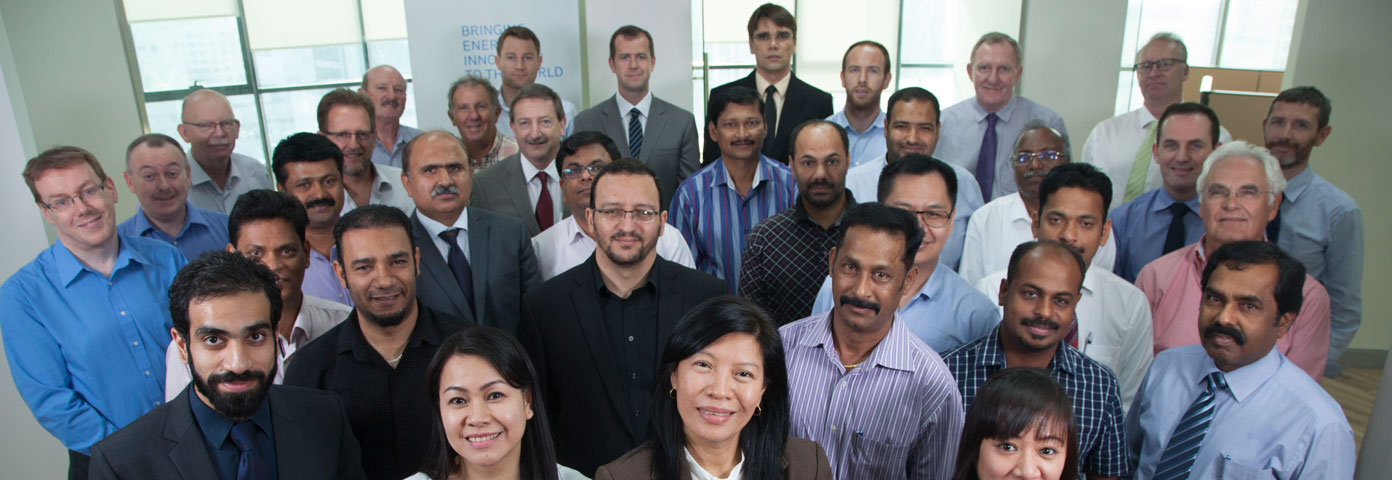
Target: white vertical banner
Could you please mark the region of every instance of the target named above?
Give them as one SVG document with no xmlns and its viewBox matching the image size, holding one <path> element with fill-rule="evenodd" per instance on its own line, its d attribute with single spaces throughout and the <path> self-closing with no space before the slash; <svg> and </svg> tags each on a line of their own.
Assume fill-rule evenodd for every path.
<svg viewBox="0 0 1392 480">
<path fill-rule="evenodd" d="M 453 130 L 447 115 L 449 85 L 463 75 L 472 74 L 488 78 L 497 86 L 501 85 L 501 75 L 494 65 L 498 37 L 508 26 L 523 25 L 534 31 L 540 40 L 542 61 L 536 82 L 552 88 L 563 99 L 580 105 L 582 83 L 580 22 L 578 2 L 574 0 L 405 0 L 405 11 L 419 128 Z"/>
<path fill-rule="evenodd" d="M 616 93 L 617 79 L 608 66 L 609 44 L 612 35 L 619 27 L 631 24 L 647 30 L 653 38 L 655 63 L 650 82 L 650 90 L 656 96 L 685 109 L 691 108 L 693 92 L 692 67 L 692 37 L 691 0 L 663 0 L 659 3 L 648 0 L 586 0 L 589 105 L 581 104 L 579 98 L 570 99 L 582 110 L 607 99 Z M 704 118 L 704 112 L 697 112 L 698 123 Z M 655 9 L 662 14 L 640 14 Z"/>
</svg>

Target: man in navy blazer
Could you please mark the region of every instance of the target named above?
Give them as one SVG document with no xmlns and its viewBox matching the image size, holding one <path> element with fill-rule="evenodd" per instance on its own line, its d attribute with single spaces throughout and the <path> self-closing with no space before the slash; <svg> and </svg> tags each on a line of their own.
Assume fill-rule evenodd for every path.
<svg viewBox="0 0 1392 480">
<path fill-rule="evenodd" d="M 750 50 L 755 57 L 756 69 L 745 77 L 715 88 L 711 92 L 711 97 L 724 94 L 727 89 L 737 86 L 752 88 L 765 98 L 764 118 L 767 130 L 761 153 L 785 164 L 789 162 L 791 133 L 796 126 L 810 119 L 825 119 L 833 114 L 832 95 L 798 79 L 791 69 L 791 62 L 796 50 L 797 27 L 795 18 L 782 6 L 766 3 L 756 9 L 751 16 L 747 27 Z M 709 163 L 720 157 L 720 147 L 709 136 L 705 141 L 704 163 Z M 708 123 L 716 121 L 708 118 Z"/>
</svg>

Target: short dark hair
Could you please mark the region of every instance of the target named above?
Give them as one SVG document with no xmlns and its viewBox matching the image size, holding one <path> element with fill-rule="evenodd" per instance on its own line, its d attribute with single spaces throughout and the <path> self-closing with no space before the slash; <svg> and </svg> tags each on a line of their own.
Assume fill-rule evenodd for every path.
<svg viewBox="0 0 1392 480">
<path fill-rule="evenodd" d="M 345 88 L 338 88 L 324 95 L 317 106 L 316 115 L 319 131 L 327 133 L 329 130 L 327 125 L 329 113 L 333 107 L 342 105 L 351 106 L 357 106 L 362 108 L 367 112 L 369 128 L 375 128 L 375 107 L 373 101 L 365 94 Z"/>
<path fill-rule="evenodd" d="M 616 30 L 611 36 L 609 44 L 609 58 L 612 59 L 616 54 L 616 39 L 621 36 L 627 39 L 631 39 L 640 36 L 644 36 L 649 44 L 648 47 L 650 58 L 655 56 L 654 50 L 655 48 L 652 37 L 648 31 L 642 28 L 632 25 L 624 25 Z"/>
<path fill-rule="evenodd" d="M 1278 280 L 1273 294 L 1277 303 L 1278 317 L 1288 313 L 1298 313 L 1302 307 L 1306 271 L 1303 264 L 1279 248 L 1275 243 L 1263 241 L 1239 241 L 1228 243 L 1220 247 L 1210 255 L 1203 271 L 1201 281 L 1201 288 L 1206 289 L 1213 272 L 1220 264 L 1231 270 L 1242 271 L 1254 265 L 1272 265 L 1278 268 Z"/>
<path fill-rule="evenodd" d="M 615 160 L 604 166 L 594 178 L 591 188 L 589 205 L 591 209 L 596 207 L 595 198 L 601 179 L 610 174 L 642 175 L 652 179 L 657 190 L 659 200 L 662 195 L 662 189 L 654 171 L 642 161 L 632 157 L 626 157 Z"/>
<path fill-rule="evenodd" d="M 44 151 L 27 162 L 22 175 L 33 196 L 35 202 L 43 202 L 35 186 L 36 180 L 49 171 L 68 168 L 84 163 L 92 168 L 100 184 L 104 186 L 109 178 L 105 173 L 100 163 L 94 155 L 87 150 L 74 146 L 57 146 Z"/>
<path fill-rule="evenodd" d="M 399 208 L 383 205 L 367 205 L 358 207 L 343 215 L 334 226 L 333 234 L 335 245 L 339 253 L 337 260 L 340 266 L 344 265 L 344 252 L 341 239 L 344 233 L 355 230 L 397 227 L 401 228 L 410 242 L 411 251 L 415 250 L 416 244 L 409 218 Z"/>
<path fill-rule="evenodd" d="M 307 241 L 306 230 L 308 223 L 307 211 L 300 201 L 287 193 L 264 189 L 255 189 L 242 194 L 238 197 L 228 217 L 228 228 L 230 243 L 235 247 L 238 243 L 242 225 L 257 221 L 278 219 L 287 222 L 297 234 L 302 244 Z"/>
<path fill-rule="evenodd" d="M 842 143 L 844 149 L 849 154 L 850 149 L 848 135 L 845 129 L 836 123 L 821 119 L 814 118 L 803 122 L 795 127 L 790 137 L 790 143 L 789 156 L 795 155 L 795 149 L 799 138 L 804 129 L 811 127 L 824 126 L 830 126 L 837 134 Z"/>
<path fill-rule="evenodd" d="M 1039 200 L 1039 208 L 1042 213 L 1050 197 L 1060 189 L 1066 187 L 1078 188 L 1096 193 L 1101 196 L 1102 219 L 1106 219 L 1113 195 L 1112 188 L 1112 183 L 1109 177 L 1091 164 L 1083 163 L 1066 163 L 1052 168 L 1045 176 L 1040 185 Z"/>
<path fill-rule="evenodd" d="M 843 55 L 841 67 L 841 72 L 845 71 L 849 54 L 858 47 L 865 46 L 871 46 L 877 48 L 881 52 L 884 59 L 883 66 L 884 73 L 889 73 L 892 64 L 890 60 L 890 56 L 886 47 L 881 43 L 871 40 L 862 40 L 851 45 Z"/>
<path fill-rule="evenodd" d="M 533 83 L 520 89 L 509 105 L 509 111 L 513 110 L 518 102 L 525 99 L 540 99 L 549 101 L 553 104 L 558 121 L 565 120 L 565 115 L 562 102 L 559 96 L 551 88 L 539 83 Z"/>
<path fill-rule="evenodd" d="M 526 423 L 525 432 L 517 432 L 522 438 L 520 461 L 520 478 L 530 480 L 553 480 L 557 479 L 556 456 L 538 375 L 523 347 L 513 336 L 495 327 L 470 325 L 445 339 L 438 349 L 427 367 L 427 393 L 434 407 L 430 447 L 427 451 L 427 462 L 420 468 L 431 478 L 444 479 L 448 477 L 459 455 L 448 443 L 440 414 L 441 379 L 446 365 L 450 359 L 461 356 L 477 356 L 489 363 L 505 383 L 524 392 L 530 399 L 533 415 Z"/>
<path fill-rule="evenodd" d="M 563 160 L 570 156 L 575 155 L 577 151 L 586 146 L 598 144 L 604 149 L 609 156 L 609 161 L 612 162 L 623 157 L 615 142 L 602 132 L 589 130 L 574 133 L 561 141 L 554 164 L 559 178 L 562 170 L 564 169 Z"/>
<path fill-rule="evenodd" d="M 533 43 L 538 55 L 541 51 L 540 42 L 538 36 L 530 29 L 524 26 L 519 25 L 515 25 L 507 28 L 499 35 L 496 46 L 497 54 L 502 55 L 502 48 L 505 40 L 510 37 L 526 40 L 530 40 Z"/>
<path fill-rule="evenodd" d="M 853 205 L 846 208 L 841 218 L 840 228 L 836 235 L 835 244 L 838 251 L 845 246 L 845 237 L 852 227 L 861 226 L 872 230 L 891 233 L 903 236 L 905 240 L 905 250 L 900 261 L 907 267 L 911 267 L 919 247 L 925 234 L 914 215 L 902 209 L 889 207 L 879 203 L 867 202 Z"/>
<path fill-rule="evenodd" d="M 457 145 L 463 153 L 465 165 L 469 163 L 467 151 L 467 147 L 463 140 L 450 133 L 443 130 L 430 130 L 421 133 L 406 143 L 402 149 L 402 173 L 410 177 L 411 172 L 410 166 L 412 154 L 415 149 L 418 141 L 422 142 L 437 137 L 443 137 Z"/>
<path fill-rule="evenodd" d="M 762 112 L 764 104 L 763 99 L 753 88 L 741 86 L 734 86 L 710 97 L 707 109 L 707 121 L 712 124 L 717 123 L 721 114 L 731 104 L 735 104 L 747 106 L 753 106 L 758 110 Z"/>
<path fill-rule="evenodd" d="M 782 340 L 776 325 L 768 314 L 750 300 L 731 294 L 708 299 L 687 312 L 677 324 L 662 353 L 662 359 L 656 379 L 651 412 L 652 479 L 678 478 L 686 465 L 684 447 L 687 443 L 682 420 L 671 392 L 674 387 L 671 380 L 679 364 L 728 334 L 741 333 L 752 336 L 759 345 L 763 363 L 765 389 L 759 404 L 760 414 L 753 416 L 740 432 L 738 442 L 745 459 L 744 478 L 780 478 L 786 443 L 790 430 L 791 403 L 789 396 L 789 383 Z"/>
<path fill-rule="evenodd" d="M 1013 251 L 1008 265 L 1006 282 L 1013 282 L 1017 277 L 1020 261 L 1028 254 L 1038 250 L 1053 250 L 1064 254 L 1075 261 L 1080 273 L 1079 289 L 1086 275 L 1087 266 L 1080 253 L 1067 245 L 1051 240 L 1033 240 L 1019 244 Z"/>
<path fill-rule="evenodd" d="M 134 149 L 142 145 L 145 145 L 151 148 L 161 148 L 172 145 L 174 149 L 179 152 L 180 156 L 187 164 L 187 157 L 181 145 L 170 136 L 160 133 L 149 133 L 138 137 L 129 144 L 126 150 L 126 167 L 129 172 L 131 155 Z"/>
<path fill-rule="evenodd" d="M 191 302 L 227 297 L 239 293 L 264 293 L 269 303 L 270 324 L 273 331 L 278 326 L 282 309 L 280 290 L 276 285 L 276 276 L 264 264 L 235 253 L 222 250 L 211 250 L 204 253 L 184 266 L 175 276 L 169 289 L 169 306 L 173 327 L 181 336 L 187 339 L 190 333 L 189 308 Z"/>
<path fill-rule="evenodd" d="M 887 120 L 892 121 L 894 116 L 894 111 L 897 104 L 913 101 L 919 101 L 928 102 L 932 104 L 935 117 L 935 123 L 940 123 L 941 119 L 941 114 L 940 103 L 936 96 L 929 91 L 920 87 L 909 87 L 897 91 L 891 95 L 888 101 L 888 108 L 886 112 Z"/>
<path fill-rule="evenodd" d="M 1332 112 L 1332 103 L 1322 92 L 1312 86 L 1297 86 L 1283 91 L 1276 97 L 1269 108 L 1267 115 L 1268 119 L 1274 106 L 1277 102 L 1299 103 L 1317 107 L 1319 111 L 1318 127 L 1322 129 L 1328 125 Z"/>
<path fill-rule="evenodd" d="M 1157 122 L 1156 129 L 1156 138 L 1157 142 L 1163 137 L 1164 127 L 1167 120 L 1172 117 L 1177 115 L 1192 114 L 1197 114 L 1206 116 L 1210 122 L 1209 135 L 1210 133 L 1210 146 L 1216 147 L 1220 134 L 1220 125 L 1218 116 L 1212 109 L 1205 105 L 1194 102 L 1182 102 L 1168 106 Z"/>
<path fill-rule="evenodd" d="M 447 101 L 448 109 L 452 112 L 455 106 L 453 102 L 453 96 L 456 91 L 461 88 L 480 87 L 484 89 L 490 103 L 494 110 L 500 109 L 500 103 L 498 90 L 486 79 L 476 75 L 470 74 L 461 77 L 452 83 L 447 93 Z"/>
<path fill-rule="evenodd" d="M 953 480 L 975 480 L 982 443 L 987 440 L 1004 440 L 1020 436 L 1030 429 L 1040 430 L 1052 427 L 1063 427 L 1066 443 L 1063 469 L 1059 478 L 1070 479 L 1077 477 L 1077 461 L 1079 456 L 1078 427 L 1069 395 L 1045 370 L 1029 367 L 1011 367 L 999 371 L 989 377 L 980 388 L 966 415 L 953 476 Z"/>
<path fill-rule="evenodd" d="M 926 175 L 932 173 L 937 173 L 942 177 L 947 187 L 947 192 L 951 206 L 955 209 L 958 186 L 958 179 L 954 170 L 949 164 L 928 155 L 913 153 L 904 156 L 882 169 L 879 176 L 877 188 L 877 202 L 884 203 L 892 192 L 899 177 L 905 175 Z"/>
<path fill-rule="evenodd" d="M 797 34 L 797 26 L 795 17 L 789 11 L 783 7 L 772 3 L 766 3 L 756 8 L 751 15 L 747 27 L 748 35 L 751 40 L 753 38 L 759 22 L 764 19 L 768 19 L 778 26 L 790 29 L 795 38 Z"/>
<path fill-rule="evenodd" d="M 326 159 L 332 159 L 335 165 L 335 170 L 341 172 L 344 158 L 341 149 L 326 137 L 314 133 L 303 132 L 292 135 L 279 142 L 272 153 L 272 169 L 278 185 L 284 186 L 288 176 L 286 165 L 297 162 L 317 163 Z"/>
</svg>

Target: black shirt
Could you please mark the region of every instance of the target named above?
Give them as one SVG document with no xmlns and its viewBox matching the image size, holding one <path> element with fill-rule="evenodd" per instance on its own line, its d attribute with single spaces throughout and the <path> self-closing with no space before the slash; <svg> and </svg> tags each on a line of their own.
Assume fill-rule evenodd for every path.
<svg viewBox="0 0 1392 480">
<path fill-rule="evenodd" d="M 361 446 L 363 466 L 368 478 L 398 480 L 416 473 L 424 463 L 432 445 L 433 425 L 438 415 L 425 386 L 428 365 L 442 341 L 448 336 L 467 325 L 467 321 L 436 312 L 418 303 L 417 323 L 408 340 L 400 362 L 394 370 L 362 335 L 356 308 L 348 319 L 297 351 L 284 379 L 285 384 L 333 391 L 342 398 L 354 435 Z"/>
<path fill-rule="evenodd" d="M 620 372 L 622 396 L 617 402 L 621 405 L 626 405 L 623 410 L 633 425 L 645 430 L 649 422 L 649 412 L 654 384 L 655 369 L 659 361 L 658 354 L 661 347 L 657 340 L 658 297 L 657 276 L 650 272 L 646 281 L 632 292 L 628 298 L 620 298 L 608 289 L 596 264 L 590 263 L 596 266 L 593 270 L 605 326 L 614 356 L 616 372 Z"/>
</svg>

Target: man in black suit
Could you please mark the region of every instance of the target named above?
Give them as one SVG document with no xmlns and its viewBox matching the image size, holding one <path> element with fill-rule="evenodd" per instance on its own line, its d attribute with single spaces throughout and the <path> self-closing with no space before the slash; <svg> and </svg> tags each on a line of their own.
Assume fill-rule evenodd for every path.
<svg viewBox="0 0 1392 480">
<path fill-rule="evenodd" d="M 445 338 L 463 328 L 469 322 L 433 310 L 419 303 L 416 294 L 419 252 L 410 234 L 410 219 L 397 208 L 383 205 L 366 205 L 345 214 L 335 227 L 335 244 L 340 255 L 333 266 L 356 304 L 348 319 L 298 351 L 284 378 L 285 384 L 332 391 L 344 402 L 354 435 L 362 446 L 362 465 L 369 479 L 402 479 L 418 471 L 430 453 L 434 425 L 440 420 L 432 400 L 424 388 L 428 364 Z"/>
<path fill-rule="evenodd" d="M 522 296 L 541 282 L 538 263 L 526 228 L 519 219 L 476 208 L 466 208 L 472 188 L 473 175 L 463 143 L 451 134 L 438 130 L 425 133 L 412 140 L 404 149 L 402 182 L 417 207 L 411 218 L 412 234 L 416 245 L 421 247 L 421 266 L 417 297 L 429 308 L 479 324 L 497 327 L 516 334 Z"/>
<path fill-rule="evenodd" d="M 765 97 L 764 116 L 767 129 L 762 149 L 762 154 L 785 164 L 789 163 L 790 139 L 793 129 L 805 121 L 813 119 L 825 119 L 833 114 L 831 95 L 798 79 L 792 72 L 791 63 L 796 50 L 797 27 L 795 18 L 784 7 L 768 3 L 757 8 L 751 16 L 747 27 L 751 54 L 755 55 L 756 69 L 748 76 L 715 88 L 711 92 L 712 99 L 735 85 L 752 88 Z M 705 141 L 703 163 L 710 163 L 720 156 L 720 147 L 708 136 Z M 707 123 L 716 121 L 708 118 Z"/>
<path fill-rule="evenodd" d="M 519 335 L 540 377 L 544 396 L 560 463 L 592 476 L 597 468 L 647 440 L 650 401 L 661 350 L 681 316 L 702 301 L 726 293 L 725 283 L 714 277 L 665 260 L 656 254 L 656 243 L 666 223 L 654 172 L 640 161 L 628 157 L 606 165 L 592 183 L 590 206 L 586 211 L 598 247 L 586 262 L 544 283 L 526 296 Z"/>
<path fill-rule="evenodd" d="M 358 446 L 338 398 L 331 393 L 271 384 L 277 368 L 275 330 L 283 306 L 275 274 L 259 263 L 234 252 L 212 251 L 187 264 L 175 277 L 169 292 L 173 339 L 194 381 L 178 397 L 151 411 L 92 447 L 91 478 L 176 478 L 197 479 L 220 478 L 364 478 Z"/>
</svg>

